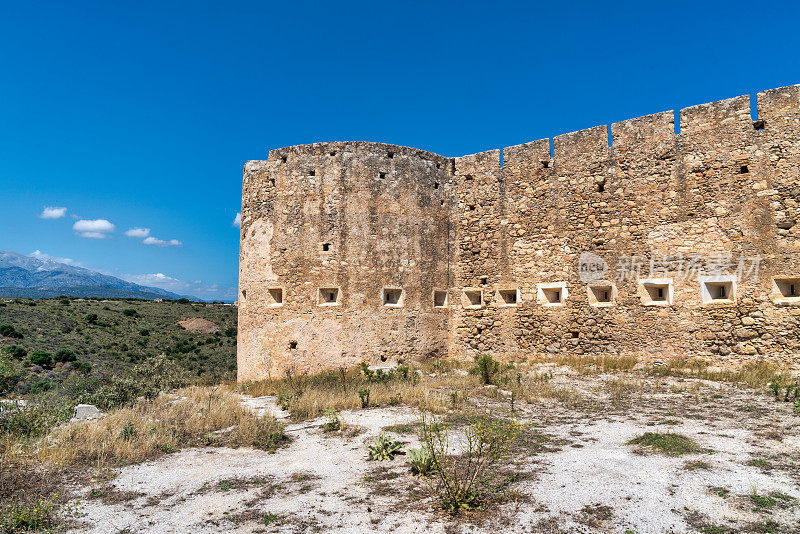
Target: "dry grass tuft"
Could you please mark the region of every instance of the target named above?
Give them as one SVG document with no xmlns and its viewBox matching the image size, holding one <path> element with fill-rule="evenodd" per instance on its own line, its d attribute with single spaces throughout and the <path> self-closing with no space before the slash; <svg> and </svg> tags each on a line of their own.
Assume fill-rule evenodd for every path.
<svg viewBox="0 0 800 534">
<path fill-rule="evenodd" d="M 519 398 L 529 402 L 535 402 L 541 399 L 555 399 L 570 405 L 575 405 L 581 401 L 581 395 L 574 387 L 570 387 L 553 383 L 551 374 L 545 373 L 535 373 L 522 376 L 518 384 L 509 384 L 509 389 L 517 394 Z"/>
<path fill-rule="evenodd" d="M 115 410 L 101 420 L 70 423 L 57 427 L 37 443 L 36 459 L 46 464 L 61 466 L 76 464 L 91 465 L 98 468 L 136 463 L 155 458 L 188 445 L 211 445 L 250 446 L 273 450 L 285 439 L 281 425 L 271 416 L 259 417 L 239 404 L 239 395 L 221 387 L 192 387 L 177 391 L 175 395 L 163 394 L 152 401 L 140 401 L 132 407 Z"/>
<path fill-rule="evenodd" d="M 57 472 L 38 465 L 16 453 L 16 445 L 10 437 L 0 437 L 0 532 L 18 532 L 32 530 L 45 530 L 53 527 L 56 523 L 54 509 L 63 499 L 62 484 Z"/>
<path fill-rule="evenodd" d="M 472 367 L 472 362 L 444 361 L 438 360 L 422 364 L 420 372 L 411 369 L 405 379 L 396 375 L 391 379 L 382 381 L 370 380 L 357 369 L 330 371 L 312 375 L 292 376 L 242 384 L 239 390 L 251 396 L 277 395 L 279 404 L 298 420 L 320 417 L 329 409 L 339 411 L 363 408 L 364 402 L 358 392 L 369 392 L 367 407 L 405 405 L 435 413 L 441 413 L 458 406 L 469 398 L 484 397 L 503 402 L 508 402 L 500 389 L 513 393 L 515 401 L 534 402 L 544 398 L 555 399 L 570 404 L 579 404 L 582 400 L 580 393 L 573 387 L 552 383 L 552 374 L 532 372 L 525 364 L 507 365 L 499 370 L 494 380 L 498 387 L 486 388 L 477 374 L 467 373 L 466 369 Z"/>
<path fill-rule="evenodd" d="M 277 395 L 279 403 L 296 419 L 306 419 L 319 417 L 328 409 L 339 411 L 363 408 L 363 403 L 358 391 L 369 391 L 367 407 L 406 405 L 440 413 L 452 405 L 451 393 L 456 392 L 461 396 L 481 388 L 478 377 L 473 375 L 437 372 L 418 373 L 411 369 L 407 378 L 396 377 L 383 381 L 369 381 L 357 368 L 310 375 L 296 376 L 289 375 L 285 378 L 246 383 L 241 386 L 241 391 L 251 396 Z"/>
<path fill-rule="evenodd" d="M 636 380 L 618 377 L 604 381 L 603 387 L 608 393 L 611 399 L 615 403 L 619 403 L 630 399 L 635 393 L 641 395 L 644 385 L 641 380 Z"/>
<path fill-rule="evenodd" d="M 638 362 L 638 358 L 634 355 L 619 356 L 609 355 L 598 356 L 576 355 L 568 355 L 556 357 L 550 360 L 557 364 L 571 367 L 582 374 L 593 374 L 606 373 L 612 371 L 628 371 L 634 369 Z"/>
<path fill-rule="evenodd" d="M 704 361 L 696 359 L 674 358 L 666 366 L 659 368 L 653 368 L 652 373 L 657 376 L 667 376 L 692 377 L 711 381 L 737 383 L 754 388 L 763 388 L 780 378 L 778 366 L 762 359 L 746 364 L 738 369 L 709 369 Z"/>
<path fill-rule="evenodd" d="M 711 470 L 711 465 L 701 460 L 696 460 L 694 461 L 689 461 L 684 464 L 683 467 L 684 470 Z"/>
</svg>

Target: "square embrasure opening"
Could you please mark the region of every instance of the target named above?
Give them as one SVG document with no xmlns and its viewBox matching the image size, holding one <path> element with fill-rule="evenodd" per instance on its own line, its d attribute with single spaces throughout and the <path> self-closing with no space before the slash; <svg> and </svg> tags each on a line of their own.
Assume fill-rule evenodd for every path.
<svg viewBox="0 0 800 534">
<path fill-rule="evenodd" d="M 268 288 L 267 295 L 267 302 L 268 306 L 278 307 L 283 305 L 283 289 L 279 287 L 274 287 L 272 288 Z"/>
<path fill-rule="evenodd" d="M 724 277 L 717 277 L 705 279 L 701 277 L 701 294 L 703 303 L 733 303 L 735 299 L 735 283 L 733 277 L 726 276 Z"/>
<path fill-rule="evenodd" d="M 776 277 L 774 280 L 774 291 L 778 300 L 785 300 L 794 302 L 795 300 L 800 301 L 800 278 Z"/>
<path fill-rule="evenodd" d="M 479 308 L 483 306 L 483 301 L 482 290 L 478 289 L 465 289 L 463 293 L 463 297 L 462 302 L 464 307 L 469 308 Z"/>
<path fill-rule="evenodd" d="M 611 305 L 614 301 L 614 286 L 610 284 L 594 285 L 588 287 L 590 304 L 596 306 Z"/>
<path fill-rule="evenodd" d="M 545 303 L 552 304 L 559 304 L 563 302 L 563 293 L 561 288 L 546 288 L 542 289 L 542 293 L 545 298 Z"/>
<path fill-rule="evenodd" d="M 324 287 L 318 289 L 318 305 L 323 306 L 334 306 L 339 304 L 340 291 L 338 287 Z"/>
<path fill-rule="evenodd" d="M 382 291 L 382 301 L 384 306 L 391 307 L 399 307 L 403 306 L 404 297 L 404 293 L 403 289 L 399 288 L 384 288 Z"/>
<path fill-rule="evenodd" d="M 446 308 L 448 305 L 448 295 L 447 291 L 443 290 L 434 290 L 433 295 L 433 304 L 434 308 Z"/>
<path fill-rule="evenodd" d="M 329 242 L 321 242 L 320 245 L 320 251 L 324 253 L 331 252 L 332 250 L 332 244 Z"/>
<path fill-rule="evenodd" d="M 509 307 L 517 306 L 520 300 L 519 295 L 519 290 L 515 288 L 513 289 L 501 289 L 497 291 L 498 299 L 498 304 L 501 306 L 511 306 Z"/>
<path fill-rule="evenodd" d="M 566 282 L 559 282 L 557 283 L 543 284 L 538 286 L 538 301 L 545 306 L 562 306 L 567 298 Z"/>
<path fill-rule="evenodd" d="M 642 303 L 646 305 L 668 305 L 672 303 L 671 285 L 671 281 L 667 279 L 657 279 L 655 280 L 645 280 L 640 282 L 641 285 L 644 291 L 642 297 Z"/>
</svg>

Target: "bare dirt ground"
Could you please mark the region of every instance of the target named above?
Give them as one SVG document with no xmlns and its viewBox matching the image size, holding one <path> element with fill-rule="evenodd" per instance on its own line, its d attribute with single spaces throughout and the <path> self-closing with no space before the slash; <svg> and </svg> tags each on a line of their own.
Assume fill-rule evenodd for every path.
<svg viewBox="0 0 800 534">
<path fill-rule="evenodd" d="M 121 468 L 110 480 L 74 489 L 81 498 L 70 503 L 72 529 L 85 532 L 485 532 L 705 532 L 800 532 L 800 416 L 793 414 L 790 403 L 776 402 L 770 394 L 726 383 L 620 373 L 613 375 L 581 375 L 570 369 L 550 366 L 554 381 L 575 392 L 573 400 L 551 399 L 516 404 L 516 414 L 533 429 L 503 469 L 518 476 L 507 498 L 489 508 L 453 517 L 442 512 L 419 476 L 412 476 L 402 455 L 385 462 L 367 461 L 366 444 L 384 431 L 411 447 L 420 447 L 412 425 L 418 420 L 413 410 L 403 406 L 346 411 L 339 415 L 346 428 L 337 432 L 323 432 L 324 419 L 291 423 L 270 396 L 243 400 L 253 410 L 267 410 L 286 420 L 291 443 L 272 455 L 255 449 L 197 448 L 181 450 L 153 462 Z M 645 432 L 676 432 L 695 439 L 703 452 L 673 456 L 660 455 L 627 443 Z M 497 388 L 486 388 L 485 393 L 469 402 L 501 408 L 508 402 Z"/>
</svg>

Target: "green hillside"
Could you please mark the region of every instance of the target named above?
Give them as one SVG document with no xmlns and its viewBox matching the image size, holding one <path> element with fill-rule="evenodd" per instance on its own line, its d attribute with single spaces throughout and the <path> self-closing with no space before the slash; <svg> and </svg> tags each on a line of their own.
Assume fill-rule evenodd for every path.
<svg viewBox="0 0 800 534">
<path fill-rule="evenodd" d="M 122 373 L 163 353 L 187 374 L 202 382 L 235 379 L 237 308 L 228 305 L 195 303 L 184 300 L 158 302 L 129 299 L 112 300 L 63 298 L 48 299 L 0 299 L 0 326 L 0 345 L 0 350 L 14 360 L 18 375 L 23 374 L 13 391 L 24 394 L 32 388 L 50 387 L 42 381 L 55 384 L 78 372 L 87 375 Z M 180 319 L 197 317 L 211 321 L 219 327 L 217 334 L 193 333 L 176 324 Z M 13 349 L 12 344 L 22 349 Z M 46 363 L 48 354 L 52 358 Z"/>
</svg>

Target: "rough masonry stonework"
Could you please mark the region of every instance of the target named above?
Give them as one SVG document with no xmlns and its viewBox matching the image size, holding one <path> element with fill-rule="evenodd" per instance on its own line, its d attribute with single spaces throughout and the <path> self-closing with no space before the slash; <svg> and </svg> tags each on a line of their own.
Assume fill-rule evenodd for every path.
<svg viewBox="0 0 800 534">
<path fill-rule="evenodd" d="M 252 380 L 374 362 L 435 356 L 470 357 L 484 352 L 510 360 L 557 354 L 636 354 L 646 360 L 685 355 L 733 366 L 759 357 L 797 362 L 800 343 L 800 84 L 758 93 L 756 118 L 748 95 L 680 110 L 678 134 L 672 110 L 616 123 L 604 126 L 462 157 L 450 158 L 411 148 L 370 142 L 319 143 L 271 150 L 266 161 L 249 161 L 244 168 L 240 254 L 238 380 Z"/>
</svg>

